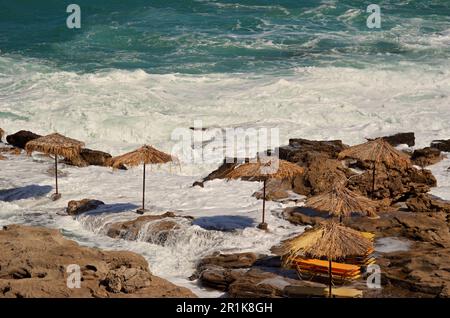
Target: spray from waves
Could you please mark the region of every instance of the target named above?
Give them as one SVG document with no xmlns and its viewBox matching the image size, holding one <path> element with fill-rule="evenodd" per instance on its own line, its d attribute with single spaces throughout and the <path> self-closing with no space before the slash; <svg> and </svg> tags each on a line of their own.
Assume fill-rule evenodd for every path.
<svg viewBox="0 0 450 318">
<path fill-rule="evenodd" d="M 7 85 L 0 86 L 0 99 L 1 105 L 0 126 L 9 133 L 22 129 L 28 129 L 41 134 L 57 131 L 87 142 L 89 147 L 95 147 L 115 154 L 130 150 L 140 144 L 150 143 L 166 151 L 171 151 L 173 143 L 171 136 L 174 129 L 191 127 L 195 120 L 201 120 L 204 127 L 274 127 L 280 129 L 280 144 L 286 143 L 289 138 L 305 136 L 318 139 L 340 138 L 349 143 L 357 143 L 367 137 L 404 130 L 404 127 L 414 126 L 418 136 L 418 144 L 424 144 L 433 139 L 445 137 L 449 133 L 447 109 L 450 96 L 448 63 L 433 67 L 406 62 L 395 66 L 388 64 L 361 69 L 328 67 L 322 68 L 309 67 L 293 69 L 289 76 L 262 76 L 258 74 L 216 74 L 202 75 L 170 74 L 164 75 L 150 74 L 142 70 L 129 71 L 111 70 L 85 74 L 60 71 L 46 64 L 41 65 L 32 60 L 0 57 L 0 80 Z"/>
<path fill-rule="evenodd" d="M 194 272 L 197 262 L 203 257 L 218 251 L 225 253 L 239 251 L 248 251 L 268 253 L 273 244 L 273 240 L 281 234 L 288 235 L 292 230 L 292 226 L 287 227 L 284 221 L 277 219 L 271 226 L 276 229 L 272 234 L 259 231 L 252 224 L 243 224 L 243 228 L 230 231 L 222 231 L 203 228 L 183 218 L 177 217 L 164 220 L 147 221 L 134 233 L 137 229 L 130 228 L 118 234 L 122 239 L 146 243 L 143 252 L 149 259 L 153 271 L 160 275 L 167 276 L 188 277 Z M 131 213 L 116 215 L 97 213 L 85 213 L 75 218 L 85 230 L 91 231 L 98 235 L 106 235 L 114 223 L 129 220 L 133 217 Z M 216 221 L 216 226 L 223 226 L 223 217 Z M 171 222 L 166 230 L 164 222 Z M 302 230 L 298 227 L 297 232 Z"/>
</svg>

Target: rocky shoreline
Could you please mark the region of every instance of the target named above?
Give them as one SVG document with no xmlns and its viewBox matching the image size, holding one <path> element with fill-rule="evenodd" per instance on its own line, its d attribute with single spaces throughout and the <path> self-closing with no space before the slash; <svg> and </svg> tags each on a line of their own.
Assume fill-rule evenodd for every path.
<svg viewBox="0 0 450 318">
<path fill-rule="evenodd" d="M 376 255 L 376 262 L 381 267 L 382 290 L 369 289 L 361 280 L 355 285 L 363 292 L 363 297 L 450 297 L 450 203 L 433 196 L 428 192 L 437 185 L 437 180 L 426 166 L 438 163 L 445 158 L 445 152 L 450 152 L 449 141 L 433 141 L 430 146 L 412 151 L 404 150 L 415 166 L 402 167 L 380 166 L 377 172 L 376 189 L 372 191 L 371 167 L 369 163 L 349 160 L 344 162 L 338 159 L 338 154 L 349 147 L 339 140 L 329 141 L 317 141 L 302 139 L 291 139 L 288 145 L 278 149 L 280 158 L 297 164 L 305 169 L 306 173 L 290 180 L 268 181 L 266 199 L 288 203 L 293 194 L 302 197 L 309 197 L 324 192 L 334 184 L 346 180 L 349 189 L 365 196 L 371 196 L 377 203 L 377 213 L 381 218 L 350 217 L 343 220 L 343 224 L 357 230 L 375 234 L 375 244 L 385 239 L 393 239 L 408 243 L 408 249 L 401 251 L 379 251 Z M 128 252 L 105 252 L 81 247 L 63 238 L 58 231 L 12 225 L 0 231 L 0 240 L 5 241 L 0 246 L 0 296 L 11 297 L 193 297 L 192 292 L 172 284 L 152 275 L 148 270 L 148 265 L 142 257 Z M 325 282 L 301 280 L 295 271 L 282 268 L 280 257 L 277 253 L 278 242 L 274 242 L 271 255 L 260 255 L 253 253 L 215 253 L 198 260 L 195 273 L 190 277 L 204 287 L 224 292 L 227 297 L 322 297 Z M 105 234 L 109 237 L 133 241 L 143 239 L 141 234 L 145 231 L 145 241 L 153 244 L 164 245 L 168 239 L 174 238 L 181 227 L 189 227 L 195 225 L 195 218 L 171 212 L 138 216 L 130 220 L 108 224 Z M 316 212 L 297 205 L 299 200 L 295 198 L 296 207 L 287 207 L 277 216 L 295 225 L 304 226 L 314 226 L 329 218 L 326 214 Z M 69 290 L 64 286 L 65 272 L 56 265 L 75 260 L 82 263 L 83 277 L 87 277 L 85 287 L 80 290 Z M 91 199 L 69 202 L 66 213 L 74 217 L 101 207 L 105 202 Z M 6 138 L 15 148 L 2 148 L 2 154 L 19 154 L 28 139 L 36 137 L 34 133 L 21 131 Z M 205 182 L 222 178 L 242 161 L 235 158 L 234 163 L 224 163 L 203 179 L 196 182 L 192 186 L 204 186 Z M 84 154 L 92 154 L 77 163 L 69 163 L 82 167 L 90 164 L 108 166 L 108 154 L 93 153 L 88 148 Z M 411 147 L 415 144 L 413 132 L 384 137 L 392 145 L 406 144 Z M 257 198 L 263 197 L 260 190 L 253 194 Z M 72 252 L 58 254 L 62 249 Z M 40 244 L 31 244 L 34 240 Z"/>
<path fill-rule="evenodd" d="M 102 297 L 196 297 L 188 288 L 180 287 L 151 274 L 146 261 L 142 256 L 128 251 L 104 251 L 93 248 L 83 247 L 74 242 L 63 237 L 59 231 L 45 228 L 16 225 L 9 225 L 0 230 L 0 297 L 14 298 L 57 297 L 74 297 L 81 298 Z M 71 281 L 70 264 L 79 266 L 81 283 L 78 288 L 74 287 L 70 288 L 67 281 Z"/>
</svg>

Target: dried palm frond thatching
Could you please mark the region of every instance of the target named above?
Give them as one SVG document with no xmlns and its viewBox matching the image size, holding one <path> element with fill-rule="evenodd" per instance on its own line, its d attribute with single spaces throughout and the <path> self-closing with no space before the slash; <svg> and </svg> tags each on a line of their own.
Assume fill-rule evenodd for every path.
<svg viewBox="0 0 450 318">
<path fill-rule="evenodd" d="M 273 159 L 266 162 L 262 160 L 258 160 L 257 162 L 251 162 L 242 164 L 238 166 L 225 176 L 229 179 L 237 179 L 245 177 L 251 180 L 252 178 L 257 179 L 288 179 L 304 173 L 304 169 L 296 164 L 284 160 L 278 159 Z"/>
<path fill-rule="evenodd" d="M 114 157 L 110 159 L 110 163 L 113 168 L 118 168 L 123 165 L 131 166 L 131 167 L 140 165 L 141 164 L 161 164 L 176 161 L 176 158 L 168 154 L 158 150 L 153 147 L 148 145 L 144 145 L 143 147 L 122 155 Z"/>
<path fill-rule="evenodd" d="M 177 158 L 168 154 L 158 150 L 153 147 L 148 145 L 144 145 L 144 146 L 131 152 L 118 156 L 114 157 L 109 160 L 109 164 L 115 169 L 120 167 L 124 165 L 133 167 L 138 165 L 143 164 L 143 181 L 142 204 L 142 208 L 138 209 L 137 212 L 142 215 L 145 211 L 145 196 L 146 164 L 160 164 L 177 161 Z"/>
<path fill-rule="evenodd" d="M 80 141 L 66 137 L 57 133 L 54 133 L 49 135 L 38 138 L 28 142 L 25 147 L 26 152 L 30 155 L 34 151 L 42 152 L 42 153 L 54 155 L 55 159 L 55 177 L 56 191 L 52 198 L 54 200 L 60 199 L 60 195 L 58 191 L 57 157 L 60 156 L 64 157 L 70 160 L 76 158 L 78 158 L 82 147 L 84 146 L 84 143 Z"/>
<path fill-rule="evenodd" d="M 265 222 L 265 212 L 266 190 L 266 184 L 268 179 L 291 179 L 298 175 L 304 174 L 304 168 L 301 167 L 293 163 L 273 157 L 268 157 L 263 159 L 259 159 L 255 162 L 244 163 L 236 167 L 226 175 L 226 179 L 231 179 L 248 178 L 248 180 L 263 180 L 263 205 L 262 222 L 257 226 L 262 229 L 267 229 L 267 225 Z"/>
<path fill-rule="evenodd" d="M 29 155 L 30 154 L 35 151 L 40 152 L 47 154 L 52 154 L 57 156 L 61 156 L 70 160 L 78 157 L 82 147 L 84 146 L 84 143 L 80 141 L 66 137 L 57 133 L 53 133 L 30 141 L 26 144 L 25 149 Z"/>
<path fill-rule="evenodd" d="M 329 297 L 332 293 L 332 261 L 343 259 L 347 257 L 365 255 L 369 250 L 373 249 L 373 245 L 370 240 L 362 236 L 360 232 L 344 226 L 340 225 L 335 222 L 328 222 L 306 231 L 302 234 L 294 238 L 287 241 L 281 246 L 280 250 L 283 255 L 283 265 L 286 266 L 293 264 L 296 258 L 326 258 L 329 262 Z"/>
<path fill-rule="evenodd" d="M 378 138 L 359 145 L 354 146 L 340 152 L 338 156 L 339 159 L 352 158 L 361 161 L 368 161 L 373 163 L 372 190 L 372 196 L 374 196 L 376 179 L 376 165 L 382 163 L 388 167 L 395 168 L 407 168 L 411 166 L 411 161 L 407 155 L 399 151 L 382 138 Z"/>
<path fill-rule="evenodd" d="M 338 156 L 340 160 L 341 159 L 350 158 L 355 159 L 361 161 L 366 161 L 378 163 L 383 163 L 389 167 L 400 167 L 405 168 L 410 166 L 411 162 L 408 156 L 396 149 L 386 141 L 382 138 L 378 138 L 359 145 L 353 146 L 340 152 Z"/>
<path fill-rule="evenodd" d="M 306 231 L 302 234 L 294 238 L 289 240 L 282 246 L 280 250 L 283 255 L 284 265 L 290 265 L 297 257 L 320 258 L 326 258 L 329 260 L 339 260 L 348 257 L 365 255 L 373 246 L 372 242 L 363 236 L 360 232 L 345 226 L 339 224 L 336 222 L 333 221 L 329 222 L 325 222 L 315 228 Z"/>
<path fill-rule="evenodd" d="M 341 219 L 344 217 L 351 216 L 352 213 L 372 217 L 376 217 L 376 211 L 377 203 L 371 200 L 348 189 L 343 185 L 334 185 L 332 189 L 326 192 L 307 199 L 305 206 L 322 212 L 328 212 L 330 215 L 337 216 Z"/>
</svg>

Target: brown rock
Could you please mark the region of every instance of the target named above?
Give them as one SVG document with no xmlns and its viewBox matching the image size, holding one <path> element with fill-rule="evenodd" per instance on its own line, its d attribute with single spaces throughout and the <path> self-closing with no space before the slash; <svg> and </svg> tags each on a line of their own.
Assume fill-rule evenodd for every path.
<svg viewBox="0 0 450 318">
<path fill-rule="evenodd" d="M 81 200 L 72 200 L 68 202 L 68 206 L 66 210 L 66 212 L 70 215 L 77 215 L 87 211 L 94 210 L 100 206 L 106 204 L 103 202 L 98 200 L 90 199 L 83 199 Z"/>
<path fill-rule="evenodd" d="M 59 231 L 38 227 L 31 227 L 19 225 L 9 225 L 0 230 L 0 297 L 155 297 L 195 297 L 189 290 L 174 285 L 167 281 L 152 275 L 149 271 L 148 264 L 142 256 L 131 252 L 119 251 L 102 251 L 98 249 L 83 247 L 72 241 L 65 239 Z M 81 288 L 68 288 L 67 283 L 71 272 L 67 273 L 68 267 L 71 263 L 80 266 L 81 276 Z"/>
<path fill-rule="evenodd" d="M 396 201 L 406 197 L 420 193 L 425 193 L 429 191 L 431 187 L 436 186 L 437 182 L 435 178 L 429 170 L 421 169 L 417 169 L 411 166 L 405 169 L 398 169 L 388 168 L 383 165 L 378 165 L 376 172 L 376 183 L 374 197 L 380 200 L 387 198 Z M 348 183 L 348 188 L 369 197 L 372 196 L 372 183 L 373 178 L 372 171 L 368 170 L 367 172 L 351 178 Z"/>
<path fill-rule="evenodd" d="M 406 133 L 399 133 L 389 136 L 382 137 L 382 138 L 393 146 L 395 147 L 402 144 L 405 144 L 411 147 L 415 145 L 415 136 L 414 132 L 408 132 Z"/>
<path fill-rule="evenodd" d="M 313 226 L 319 224 L 327 219 L 331 217 L 326 213 L 320 212 L 310 209 L 303 207 L 287 207 L 283 212 L 283 217 L 290 222 L 297 225 L 309 225 Z"/>
<path fill-rule="evenodd" d="M 444 156 L 442 155 L 440 150 L 436 148 L 427 147 L 422 149 L 418 149 L 414 151 L 411 157 L 412 162 L 416 165 L 423 167 L 435 164 L 443 160 Z"/>
<path fill-rule="evenodd" d="M 184 216 L 183 217 L 175 215 L 173 212 L 167 212 L 161 215 L 145 215 L 129 221 L 121 222 L 110 224 L 107 233 L 108 236 L 115 238 L 120 238 L 130 240 L 136 240 L 143 226 L 146 226 L 146 241 L 156 244 L 164 244 L 172 233 L 181 227 L 175 220 L 177 218 L 182 218 L 192 220 L 192 218 Z M 150 223 L 150 225 L 146 224 Z"/>
<path fill-rule="evenodd" d="M 430 146 L 434 148 L 436 148 L 444 152 L 450 152 L 450 139 L 448 140 L 434 140 L 431 144 Z"/>
<path fill-rule="evenodd" d="M 252 266 L 257 260 L 257 255 L 253 253 L 244 253 L 226 254 L 216 253 L 212 255 L 204 258 L 199 262 L 198 268 L 206 266 L 213 265 L 218 266 L 229 269 L 230 268 L 248 268 Z"/>
<path fill-rule="evenodd" d="M 0 160 L 6 160 L 7 158 L 0 154 Z"/>
<path fill-rule="evenodd" d="M 266 200 L 272 201 L 273 200 L 279 200 L 284 199 L 289 197 L 289 192 L 292 188 L 292 181 L 288 180 L 268 179 L 266 186 Z M 262 199 L 263 197 L 263 188 L 253 194 L 257 199 Z"/>
<path fill-rule="evenodd" d="M 293 191 L 303 195 L 315 195 L 329 190 L 336 183 L 345 181 L 348 178 L 354 174 L 350 169 L 343 167 L 340 161 L 333 159 L 328 159 L 321 156 L 318 156 L 310 161 L 309 166 L 304 174 L 295 178 L 293 182 Z"/>
<path fill-rule="evenodd" d="M 439 199 L 428 194 L 419 194 L 408 199 L 407 198 L 406 204 L 409 209 L 414 212 L 443 212 L 450 213 L 450 202 Z"/>
<path fill-rule="evenodd" d="M 6 139 L 9 144 L 15 147 L 23 149 L 25 148 L 26 143 L 30 141 L 38 138 L 42 136 L 29 131 L 22 130 L 20 131 L 15 133 L 7 136 Z"/>
<path fill-rule="evenodd" d="M 198 186 L 203 187 L 205 182 L 208 181 L 215 179 L 222 179 L 238 165 L 245 162 L 249 162 L 250 158 L 242 158 L 244 159 L 236 158 L 225 158 L 223 162 L 217 169 L 212 172 L 207 176 L 201 180 L 193 183 L 193 186 Z M 242 180 L 246 180 L 246 178 L 242 178 Z"/>
<path fill-rule="evenodd" d="M 14 147 L 1 147 L 0 149 L 0 153 L 5 153 L 15 155 L 19 155 L 21 153 L 21 149 Z"/>
<path fill-rule="evenodd" d="M 450 248 L 437 248 L 426 243 L 414 244 L 412 249 L 408 251 L 391 253 L 380 256 L 379 262 L 381 266 L 381 271 L 390 286 L 394 288 L 394 297 L 397 295 L 406 295 L 412 297 L 443 297 L 447 298 L 450 296 L 449 292 L 450 284 Z"/>
<path fill-rule="evenodd" d="M 286 160 L 292 162 L 297 163 L 302 166 L 308 167 L 312 160 L 316 159 L 318 155 L 323 158 L 336 159 L 339 152 L 349 147 L 347 145 L 343 144 L 341 140 L 323 141 L 318 141 L 303 139 L 289 139 L 289 146 L 284 146 L 279 148 L 279 153 L 280 159 Z"/>
<path fill-rule="evenodd" d="M 4 142 L 2 140 L 5 133 L 5 132 L 1 127 L 0 130 L 0 142 Z"/>
</svg>

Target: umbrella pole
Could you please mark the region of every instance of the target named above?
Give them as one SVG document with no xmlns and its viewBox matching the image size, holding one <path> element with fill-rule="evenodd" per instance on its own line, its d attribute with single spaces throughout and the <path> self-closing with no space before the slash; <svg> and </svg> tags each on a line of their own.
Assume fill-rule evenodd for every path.
<svg viewBox="0 0 450 318">
<path fill-rule="evenodd" d="M 373 168 L 372 189 L 372 200 L 375 196 L 375 192 L 376 176 L 376 164 L 374 161 Z"/>
<path fill-rule="evenodd" d="M 144 212 L 145 208 L 145 188 L 146 172 L 146 165 L 144 162 L 143 167 L 143 185 L 142 202 L 142 209 Z"/>
<path fill-rule="evenodd" d="M 329 298 L 333 297 L 332 296 L 332 262 L 330 258 L 329 260 Z"/>
<path fill-rule="evenodd" d="M 58 178 L 57 163 L 57 156 L 55 153 L 55 177 L 56 193 L 54 194 L 58 195 L 59 194 L 58 187 Z"/>
<path fill-rule="evenodd" d="M 262 220 L 262 224 L 266 223 L 265 222 L 265 209 L 266 193 L 266 179 L 264 179 L 263 188 L 263 207 Z"/>
</svg>

